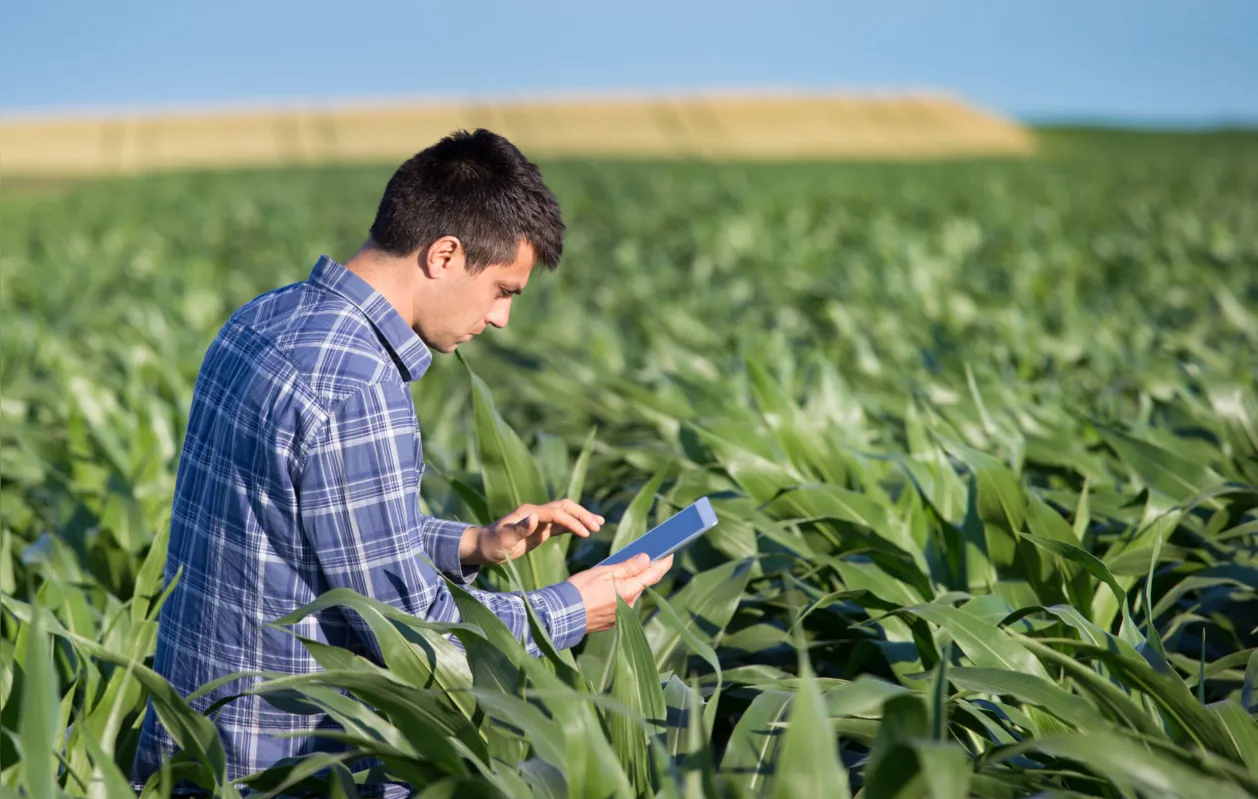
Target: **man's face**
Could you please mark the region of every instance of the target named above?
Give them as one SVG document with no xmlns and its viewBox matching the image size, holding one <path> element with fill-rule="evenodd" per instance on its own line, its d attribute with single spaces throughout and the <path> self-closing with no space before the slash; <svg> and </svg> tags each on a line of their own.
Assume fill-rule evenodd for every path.
<svg viewBox="0 0 1258 799">
<path fill-rule="evenodd" d="M 518 247 L 515 261 L 509 264 L 492 264 L 475 274 L 469 273 L 465 266 L 465 258 L 461 245 L 436 269 L 430 255 L 429 269 L 420 279 L 426 284 L 416 301 L 417 319 L 414 329 L 430 348 L 443 353 L 451 353 L 462 343 L 481 333 L 489 325 L 503 329 L 508 323 L 513 298 L 523 290 L 529 279 L 535 260 L 533 248 L 526 242 Z"/>
</svg>

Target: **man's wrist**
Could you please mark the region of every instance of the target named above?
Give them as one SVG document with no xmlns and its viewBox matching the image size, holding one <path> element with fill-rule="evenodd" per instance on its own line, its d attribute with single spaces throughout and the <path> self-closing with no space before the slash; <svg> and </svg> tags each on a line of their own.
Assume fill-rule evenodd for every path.
<svg viewBox="0 0 1258 799">
<path fill-rule="evenodd" d="M 482 528 L 478 526 L 469 526 L 462 534 L 459 547 L 459 557 L 460 563 L 466 566 L 479 566 L 484 565 L 479 550 L 479 544 Z"/>
</svg>

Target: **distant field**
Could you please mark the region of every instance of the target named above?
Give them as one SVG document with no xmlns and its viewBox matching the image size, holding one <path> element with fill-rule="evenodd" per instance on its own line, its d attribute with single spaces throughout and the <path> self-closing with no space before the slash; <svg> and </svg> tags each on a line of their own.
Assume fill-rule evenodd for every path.
<svg viewBox="0 0 1258 799">
<path fill-rule="evenodd" d="M 124 173 L 181 168 L 310 163 L 390 161 L 406 157 L 454 129 L 486 127 L 507 136 L 528 152 L 539 157 L 652 157 L 723 159 L 873 158 L 931 158 L 981 154 L 1027 154 L 1034 150 L 1033 138 L 1020 126 L 947 97 L 930 96 L 885 98 L 789 96 L 658 99 L 605 99 L 502 103 L 359 107 L 316 110 L 280 110 L 92 118 L 41 118 L 0 120 L 0 168 L 4 175 L 64 175 Z"/>
</svg>

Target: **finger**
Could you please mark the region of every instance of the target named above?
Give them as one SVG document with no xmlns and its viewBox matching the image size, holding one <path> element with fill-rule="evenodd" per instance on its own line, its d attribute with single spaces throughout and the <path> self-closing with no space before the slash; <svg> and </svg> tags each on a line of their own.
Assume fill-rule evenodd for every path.
<svg viewBox="0 0 1258 799">
<path fill-rule="evenodd" d="M 655 584 L 666 574 L 671 567 L 673 562 L 673 555 L 670 555 L 653 563 L 633 580 L 642 588 Z"/>
<path fill-rule="evenodd" d="M 613 579 L 621 580 L 631 578 L 639 574 L 646 569 L 650 562 L 649 556 L 644 553 L 640 553 L 629 560 L 611 566 Z"/>
<path fill-rule="evenodd" d="M 583 523 L 586 527 L 592 531 L 597 531 L 605 521 L 601 516 L 597 515 L 570 499 L 565 499 L 560 501 L 560 507 L 568 513 Z"/>
<path fill-rule="evenodd" d="M 592 515 L 572 503 L 580 515 L 575 515 L 568 510 L 566 501 L 556 501 L 539 507 L 544 520 L 561 526 L 581 537 L 588 537 L 590 533 L 597 529 L 597 526 L 592 524 Z M 589 522 L 581 517 L 582 516 L 590 516 Z"/>
<path fill-rule="evenodd" d="M 549 529 L 543 528 L 541 531 L 533 534 L 524 539 L 526 551 L 531 551 L 547 541 L 551 537 L 551 533 Z"/>
<path fill-rule="evenodd" d="M 551 508 L 549 521 L 556 525 L 565 529 L 581 537 L 588 537 L 591 531 L 589 530 L 575 518 L 565 511 L 557 508 Z"/>
<path fill-rule="evenodd" d="M 500 519 L 500 522 L 508 524 L 515 524 L 540 510 L 537 506 L 525 503 L 516 509 Z"/>
<path fill-rule="evenodd" d="M 646 584 L 641 582 L 641 574 L 639 577 L 619 583 L 617 585 L 619 595 L 632 607 L 644 592 Z"/>
<path fill-rule="evenodd" d="M 514 522 L 510 525 L 513 531 L 521 538 L 526 538 L 532 535 L 537 530 L 539 523 L 539 517 L 537 513 L 529 513 L 528 515 Z"/>
</svg>

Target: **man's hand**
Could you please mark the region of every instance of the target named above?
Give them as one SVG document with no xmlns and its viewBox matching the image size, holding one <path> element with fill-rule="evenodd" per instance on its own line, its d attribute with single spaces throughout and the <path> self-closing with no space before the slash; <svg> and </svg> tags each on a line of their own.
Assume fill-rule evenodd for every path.
<svg viewBox="0 0 1258 799">
<path fill-rule="evenodd" d="M 589 511 L 570 499 L 562 499 L 539 505 L 526 504 L 487 527 L 470 527 L 464 532 L 460 544 L 460 560 L 464 565 L 477 566 L 498 564 L 518 558 L 545 542 L 552 536 L 568 532 L 585 537 L 600 529 L 605 520 Z"/>
<path fill-rule="evenodd" d="M 632 607 L 645 588 L 658 582 L 673 564 L 673 554 L 652 563 L 644 552 L 622 563 L 603 566 L 597 566 L 572 576 L 566 581 L 577 587 L 584 601 L 586 612 L 586 634 L 609 629 L 615 626 L 615 617 L 618 594 Z"/>
</svg>

